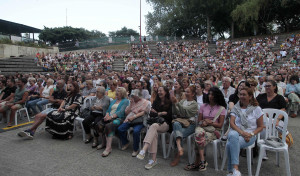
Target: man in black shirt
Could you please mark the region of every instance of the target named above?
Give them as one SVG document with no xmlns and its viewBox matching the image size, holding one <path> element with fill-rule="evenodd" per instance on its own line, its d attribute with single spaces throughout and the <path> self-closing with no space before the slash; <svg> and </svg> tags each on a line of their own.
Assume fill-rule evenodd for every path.
<svg viewBox="0 0 300 176">
<path fill-rule="evenodd" d="M 14 94 L 17 88 L 15 85 L 15 80 L 13 79 L 8 79 L 7 82 L 7 86 L 2 92 L 0 96 L 0 103 L 11 100 L 14 96 Z"/>
<path fill-rule="evenodd" d="M 33 139 L 34 134 L 36 130 L 39 126 L 45 119 L 46 118 L 48 113 L 52 112 L 54 110 L 59 109 L 59 108 L 61 104 L 67 96 L 67 93 L 64 88 L 65 84 L 66 83 L 62 80 L 59 80 L 56 85 L 56 88 L 53 93 L 49 100 L 50 103 L 52 103 L 51 108 L 48 108 L 36 115 L 35 118 L 34 122 L 30 129 L 25 130 L 18 133 L 18 136 L 22 137 L 26 137 L 28 139 Z"/>
</svg>

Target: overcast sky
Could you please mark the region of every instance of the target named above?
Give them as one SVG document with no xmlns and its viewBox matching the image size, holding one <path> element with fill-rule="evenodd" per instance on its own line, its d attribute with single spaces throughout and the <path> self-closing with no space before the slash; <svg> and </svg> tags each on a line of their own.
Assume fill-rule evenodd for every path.
<svg viewBox="0 0 300 176">
<path fill-rule="evenodd" d="M 110 31 L 115 31 L 120 29 L 125 26 L 139 32 L 140 18 L 140 0 L 0 0 L 0 19 L 14 22 L 42 29 L 45 27 L 62 27 L 66 25 L 66 8 L 67 10 L 67 25 L 74 27 L 82 27 L 89 30 L 98 30 L 106 34 Z M 146 0 L 142 0 L 142 35 L 146 35 L 145 22 L 145 15 L 153 10 Z"/>
</svg>

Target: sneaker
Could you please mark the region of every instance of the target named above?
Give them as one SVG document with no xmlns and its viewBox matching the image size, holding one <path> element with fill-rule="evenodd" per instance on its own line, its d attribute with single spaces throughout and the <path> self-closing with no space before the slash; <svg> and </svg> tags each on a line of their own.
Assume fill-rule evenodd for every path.
<svg viewBox="0 0 300 176">
<path fill-rule="evenodd" d="M 121 149 L 122 151 L 126 150 L 129 146 L 129 141 L 128 143 L 124 145 Z"/>
<path fill-rule="evenodd" d="M 236 170 L 234 167 L 232 176 L 241 176 L 241 174 L 239 170 Z"/>
<path fill-rule="evenodd" d="M 132 157 L 138 157 L 136 156 L 140 153 L 137 151 L 133 151 L 132 153 Z"/>
<path fill-rule="evenodd" d="M 156 165 L 157 165 L 157 162 L 152 160 L 149 160 L 148 164 L 145 165 L 145 168 L 148 170 L 152 168 Z"/>
<path fill-rule="evenodd" d="M 208 164 L 207 161 L 201 161 L 199 169 L 199 171 L 205 171 Z"/>
<path fill-rule="evenodd" d="M 143 160 L 145 156 L 145 151 L 143 150 L 142 149 L 136 157 L 141 160 Z"/>
<path fill-rule="evenodd" d="M 22 131 L 18 133 L 18 136 L 22 137 L 26 137 L 27 139 L 31 139 L 32 141 L 34 134 L 35 133 L 29 130 L 24 130 L 26 131 Z"/>
<path fill-rule="evenodd" d="M 221 141 L 227 141 L 227 135 L 226 137 L 225 135 L 221 137 Z"/>
</svg>

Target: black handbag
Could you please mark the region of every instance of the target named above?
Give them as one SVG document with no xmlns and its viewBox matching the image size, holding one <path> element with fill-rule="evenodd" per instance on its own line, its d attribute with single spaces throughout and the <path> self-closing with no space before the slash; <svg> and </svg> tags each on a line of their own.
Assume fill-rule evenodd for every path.
<svg viewBox="0 0 300 176">
<path fill-rule="evenodd" d="M 138 117 L 128 123 L 132 124 L 131 125 L 143 124 L 145 116 L 147 117 L 147 114 L 144 115 L 139 117 Z M 130 113 L 126 116 L 131 116 L 135 114 L 131 112 L 132 113 Z"/>
<path fill-rule="evenodd" d="M 130 122 L 131 125 L 135 125 L 142 124 L 144 120 L 144 116 L 143 116 L 136 118 Z"/>
<path fill-rule="evenodd" d="M 91 110 L 89 108 L 85 108 L 85 110 L 84 108 L 80 114 L 80 117 L 84 119 L 89 117 L 91 114 Z"/>
<path fill-rule="evenodd" d="M 49 116 L 47 117 L 56 121 L 61 120 L 63 120 L 65 117 L 65 111 L 58 112 L 57 110 L 55 111 L 50 112 L 47 116 Z"/>
<path fill-rule="evenodd" d="M 156 116 L 158 117 L 151 117 L 147 119 L 147 123 L 148 125 L 152 125 L 154 123 L 162 124 L 166 121 L 165 120 L 163 117 Z"/>
</svg>

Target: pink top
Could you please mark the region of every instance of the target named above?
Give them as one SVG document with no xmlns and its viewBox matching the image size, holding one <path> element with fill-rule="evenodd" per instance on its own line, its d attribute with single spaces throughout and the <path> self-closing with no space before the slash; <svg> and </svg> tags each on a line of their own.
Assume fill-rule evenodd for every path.
<svg viewBox="0 0 300 176">
<path fill-rule="evenodd" d="M 203 120 L 206 119 L 208 119 L 213 120 L 215 116 L 219 111 L 221 106 L 216 105 L 212 107 L 208 104 L 202 104 L 200 107 L 199 114 L 202 114 L 203 116 Z M 225 117 L 226 113 L 226 109 L 224 108 L 220 115 L 224 115 Z M 218 117 L 216 121 L 219 122 L 219 118 Z"/>
</svg>

